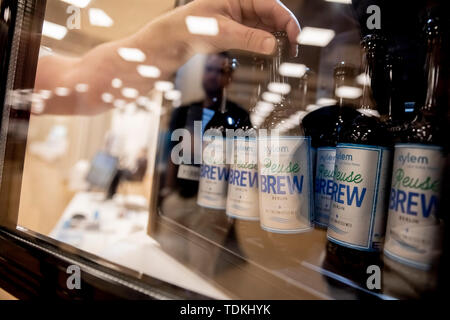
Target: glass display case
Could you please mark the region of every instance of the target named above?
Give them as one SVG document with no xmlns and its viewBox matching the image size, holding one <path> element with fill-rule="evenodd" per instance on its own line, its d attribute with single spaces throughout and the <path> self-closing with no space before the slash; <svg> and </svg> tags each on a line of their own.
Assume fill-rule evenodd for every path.
<svg viewBox="0 0 450 320">
<path fill-rule="evenodd" d="M 449 188 L 448 144 L 449 102 L 449 17 L 441 1 L 419 1 L 406 5 L 375 0 L 190 1 L 158 0 L 109 1 L 103 0 L 0 0 L 1 48 L 0 107 L 0 288 L 19 298 L 54 297 L 66 299 L 98 299 L 121 298 L 144 299 L 416 299 L 439 297 L 447 284 Z"/>
</svg>

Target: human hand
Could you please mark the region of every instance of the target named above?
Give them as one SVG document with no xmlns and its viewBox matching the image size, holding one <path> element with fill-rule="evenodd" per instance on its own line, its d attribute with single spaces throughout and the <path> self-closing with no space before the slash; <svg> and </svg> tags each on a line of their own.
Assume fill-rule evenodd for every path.
<svg viewBox="0 0 450 320">
<path fill-rule="evenodd" d="M 300 26 L 294 15 L 278 0 L 196 0 L 171 12 L 157 21 L 162 26 L 159 30 L 164 30 L 165 40 L 170 44 L 170 36 L 176 36 L 183 43 L 182 47 L 191 54 L 198 52 L 208 53 L 235 49 L 270 55 L 274 51 L 276 44 L 275 37 L 269 32 L 280 31 L 286 31 L 292 47 L 292 54 L 297 56 L 297 37 L 300 31 Z M 213 18 L 218 22 L 219 34 L 212 36 L 190 34 L 187 29 L 185 20 L 189 16 L 195 16 Z"/>
</svg>

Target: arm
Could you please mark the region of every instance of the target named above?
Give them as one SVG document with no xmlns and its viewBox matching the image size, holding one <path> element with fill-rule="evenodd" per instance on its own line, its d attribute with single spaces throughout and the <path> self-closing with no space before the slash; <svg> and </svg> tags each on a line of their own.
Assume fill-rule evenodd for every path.
<svg viewBox="0 0 450 320">
<path fill-rule="evenodd" d="M 217 52 L 232 49 L 237 49 L 264 54 L 271 54 L 275 48 L 275 40 L 270 31 L 286 30 L 294 50 L 300 27 L 292 13 L 276 0 L 214 0 L 196 0 L 182 7 L 177 8 L 153 21 L 133 35 L 127 38 L 99 45 L 80 58 L 71 58 L 55 55 L 41 58 L 38 65 L 35 88 L 37 92 L 42 89 L 53 90 L 57 87 L 65 87 L 71 89 L 69 96 L 60 97 L 53 95 L 45 104 L 45 113 L 64 114 L 95 114 L 111 108 L 112 104 L 103 102 L 101 97 L 104 92 L 110 93 L 116 98 L 124 99 L 119 90 L 111 87 L 112 78 L 120 78 L 123 82 L 123 86 L 135 88 L 144 96 L 151 88 L 156 79 L 142 78 L 136 69 L 139 64 L 151 65 L 159 68 L 161 72 L 159 79 L 167 79 L 194 54 L 199 52 L 206 53 Z M 184 20 L 189 15 L 216 18 L 220 30 L 218 36 L 205 36 L 189 34 Z M 146 54 L 146 60 L 142 63 L 128 62 L 122 59 L 116 51 L 121 47 L 138 48 Z M 74 90 L 77 83 L 88 84 L 89 90 L 84 93 L 79 93 Z"/>
</svg>

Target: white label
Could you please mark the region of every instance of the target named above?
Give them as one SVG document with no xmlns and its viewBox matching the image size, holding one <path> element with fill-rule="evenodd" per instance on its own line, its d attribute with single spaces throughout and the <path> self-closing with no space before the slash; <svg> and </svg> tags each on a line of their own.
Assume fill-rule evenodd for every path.
<svg viewBox="0 0 450 320">
<path fill-rule="evenodd" d="M 385 221 L 387 206 L 387 197 L 390 168 L 390 158 L 391 152 L 386 148 L 353 144 L 339 144 L 336 149 L 336 154 L 333 191 L 331 196 L 332 200 L 327 237 L 331 241 L 347 247 L 365 251 L 379 251 L 384 237 Z"/>
<path fill-rule="evenodd" d="M 199 188 L 197 198 L 197 204 L 204 207 L 216 209 L 225 209 L 226 205 L 229 169 L 229 165 L 226 164 L 226 152 L 227 148 L 226 139 L 220 138 L 216 136 L 210 141 L 204 139 L 203 144 L 203 163 L 200 169 L 200 173 Z"/>
<path fill-rule="evenodd" d="M 184 179 L 188 180 L 197 181 L 199 180 L 200 171 L 200 167 L 195 166 L 191 165 L 180 164 L 178 169 L 177 176 L 180 179 Z"/>
<path fill-rule="evenodd" d="M 314 219 L 316 224 L 326 227 L 328 223 L 331 207 L 333 190 L 336 149 L 335 147 L 320 147 L 317 151 L 316 173 L 315 180 L 315 209 L 314 213 L 315 217 Z"/>
<path fill-rule="evenodd" d="M 259 199 L 258 186 L 257 151 L 257 139 L 242 139 L 236 138 L 234 141 L 234 160 L 230 167 L 226 214 L 232 217 L 249 220 L 259 220 L 259 208 L 258 203 Z"/>
<path fill-rule="evenodd" d="M 310 139 L 306 137 L 272 137 L 270 138 L 260 138 L 258 148 L 258 167 L 260 175 L 259 186 L 260 195 L 259 199 L 260 203 L 260 218 L 262 228 L 268 231 L 280 233 L 298 233 L 311 229 L 312 201 L 312 179 L 311 168 Z"/>
<path fill-rule="evenodd" d="M 386 240 L 384 250 L 387 256 L 403 263 L 422 269 L 427 269 L 436 262 L 441 252 L 443 225 L 443 221 L 437 217 L 437 210 L 440 199 L 441 181 L 443 174 L 445 160 L 441 147 L 411 144 L 397 144 L 395 148 L 394 163 L 389 204 L 389 211 Z"/>
</svg>

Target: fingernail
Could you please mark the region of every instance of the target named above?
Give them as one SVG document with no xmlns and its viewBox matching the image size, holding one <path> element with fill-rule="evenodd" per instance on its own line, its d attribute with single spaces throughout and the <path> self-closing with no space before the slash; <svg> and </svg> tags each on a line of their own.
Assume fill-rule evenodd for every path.
<svg viewBox="0 0 450 320">
<path fill-rule="evenodd" d="M 276 41 L 274 37 L 269 37 L 265 39 L 264 39 L 262 43 L 262 48 L 265 54 L 271 54 L 275 49 Z"/>
<path fill-rule="evenodd" d="M 292 57 L 297 58 L 299 54 L 299 47 L 296 43 L 295 45 L 293 45 L 291 49 L 291 53 Z"/>
</svg>

